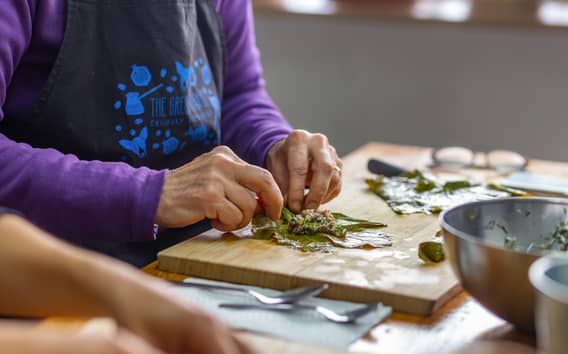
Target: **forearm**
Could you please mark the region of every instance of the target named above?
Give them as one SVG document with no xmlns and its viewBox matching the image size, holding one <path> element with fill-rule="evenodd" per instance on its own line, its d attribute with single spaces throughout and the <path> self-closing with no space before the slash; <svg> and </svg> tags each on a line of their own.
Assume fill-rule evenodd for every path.
<svg viewBox="0 0 568 354">
<path fill-rule="evenodd" d="M 264 82 L 259 52 L 256 43 L 254 32 L 254 19 L 250 0 L 232 0 L 224 1 L 220 11 L 227 44 L 227 70 L 223 94 L 222 119 L 222 132 L 223 144 L 228 145 L 242 158 L 250 163 L 264 167 L 266 153 L 274 143 L 286 137 L 292 129 L 268 94 Z"/>
<path fill-rule="evenodd" d="M 2 353 L 19 354 L 75 354 L 79 345 L 84 346 L 88 344 L 84 339 L 49 331 L 41 331 L 31 325 L 10 322 L 8 321 L 0 321 L 0 346 Z"/>
<path fill-rule="evenodd" d="M 121 305 L 128 296 L 124 291 L 135 293 L 137 288 L 143 289 L 141 276 L 134 272 L 130 267 L 106 257 L 64 244 L 16 216 L 5 215 L 0 217 L 0 270 L 0 287 L 9 290 L 0 292 L 0 313 L 5 315 L 38 317 L 55 316 L 82 316 L 86 317 L 101 316 L 115 317 Z"/>
<path fill-rule="evenodd" d="M 232 97 L 227 98 L 224 102 L 223 129 L 223 143 L 229 146 L 240 156 L 248 162 L 259 166 L 264 167 L 267 153 L 275 143 L 287 137 L 292 130 L 291 126 L 284 118 L 265 91 L 263 87 L 259 87 L 250 91 L 246 91 Z"/>
<path fill-rule="evenodd" d="M 154 218 L 163 182 L 163 172 L 142 168 L 137 169 L 122 163 L 91 161 L 83 161 L 72 155 L 65 155 L 53 149 L 37 149 L 25 144 L 19 144 L 0 134 L 0 204 L 22 212 L 26 218 L 43 229 L 65 239 L 106 241 L 117 242 L 154 240 Z"/>
</svg>

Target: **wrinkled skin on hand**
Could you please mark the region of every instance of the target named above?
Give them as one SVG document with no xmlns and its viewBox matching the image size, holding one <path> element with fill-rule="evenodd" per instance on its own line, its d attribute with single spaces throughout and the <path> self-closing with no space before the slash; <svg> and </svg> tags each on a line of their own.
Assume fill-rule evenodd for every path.
<svg viewBox="0 0 568 354">
<path fill-rule="evenodd" d="M 342 179 L 342 170 L 343 164 L 334 147 L 330 145 L 326 136 L 321 134 L 312 134 L 303 130 L 295 130 L 286 138 L 276 143 L 267 153 L 266 166 L 273 176 L 284 196 L 285 203 L 293 212 L 298 213 L 303 209 L 316 209 L 321 205 L 335 198 L 341 191 Z M 309 192 L 305 195 L 305 186 L 309 186 Z"/>
</svg>

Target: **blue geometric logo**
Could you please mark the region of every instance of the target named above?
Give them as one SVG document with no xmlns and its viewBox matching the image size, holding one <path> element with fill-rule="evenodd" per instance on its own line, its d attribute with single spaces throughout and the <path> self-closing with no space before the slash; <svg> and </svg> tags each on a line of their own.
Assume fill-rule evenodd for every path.
<svg viewBox="0 0 568 354">
<path fill-rule="evenodd" d="M 139 158 L 144 158 L 147 156 L 147 152 L 146 141 L 148 137 L 148 128 L 144 127 L 141 131 L 139 135 L 134 138 L 135 139 L 129 140 L 123 139 L 119 140 L 119 144 L 125 149 L 135 154 Z"/>
<path fill-rule="evenodd" d="M 131 74 L 131 80 L 135 86 L 139 87 L 143 87 L 147 86 L 150 82 L 152 78 L 152 76 L 148 67 L 146 66 L 140 66 L 134 65 L 130 68 L 132 69 Z"/>
<path fill-rule="evenodd" d="M 117 87 L 121 97 L 112 104 L 116 111 L 123 112 L 120 117 L 121 121 L 116 123 L 114 129 L 118 137 L 118 144 L 125 153 L 122 160 L 144 159 L 157 153 L 166 156 L 182 151 L 189 144 L 200 144 L 211 146 L 219 143 L 219 132 L 221 113 L 221 105 L 209 65 L 205 59 L 199 58 L 186 66 L 180 61 L 175 61 L 175 69 L 169 72 L 167 67 L 157 68 L 155 77 L 150 67 L 142 65 L 131 65 L 130 70 L 130 84 L 118 83 Z"/>
</svg>

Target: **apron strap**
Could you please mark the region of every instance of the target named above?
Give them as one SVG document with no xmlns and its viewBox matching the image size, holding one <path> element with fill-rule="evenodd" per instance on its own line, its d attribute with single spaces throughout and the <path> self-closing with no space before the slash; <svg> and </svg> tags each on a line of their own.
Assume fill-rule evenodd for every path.
<svg viewBox="0 0 568 354">
<path fill-rule="evenodd" d="M 196 0 L 197 20 L 198 27 L 203 41 L 206 54 L 210 63 L 215 63 L 222 62 L 222 65 L 215 65 L 211 67 L 213 77 L 219 94 L 219 98 L 222 102 L 223 96 L 223 84 L 227 66 L 226 45 L 225 37 L 220 17 L 210 0 Z"/>
</svg>

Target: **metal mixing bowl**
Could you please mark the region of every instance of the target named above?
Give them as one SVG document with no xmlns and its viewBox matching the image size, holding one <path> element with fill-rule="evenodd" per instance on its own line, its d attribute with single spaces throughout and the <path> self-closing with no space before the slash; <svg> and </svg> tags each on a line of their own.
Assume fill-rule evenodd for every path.
<svg viewBox="0 0 568 354">
<path fill-rule="evenodd" d="M 440 217 L 447 256 L 457 277 L 465 290 L 490 311 L 524 331 L 534 331 L 534 319 L 535 293 L 529 281 L 528 274 L 530 265 L 543 254 L 539 246 L 544 243 L 544 236 L 552 234 L 559 223 L 566 221 L 568 213 L 568 199 L 544 198 L 507 198 L 501 199 L 467 203 L 445 211 Z M 505 236 L 516 238 L 517 251 L 505 246 Z"/>
</svg>

